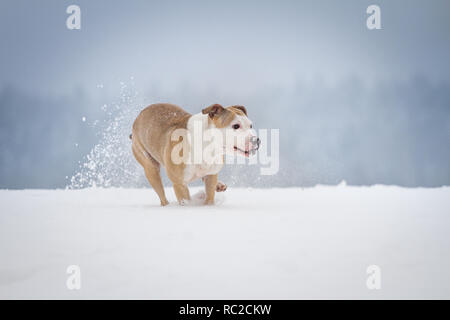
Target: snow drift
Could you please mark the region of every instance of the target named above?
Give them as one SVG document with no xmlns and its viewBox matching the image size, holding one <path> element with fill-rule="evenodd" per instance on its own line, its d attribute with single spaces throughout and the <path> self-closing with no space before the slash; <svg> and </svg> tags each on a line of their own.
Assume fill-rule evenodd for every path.
<svg viewBox="0 0 450 320">
<path fill-rule="evenodd" d="M 450 188 L 426 189 L 411 189 L 384 186 L 364 187 L 335 187 L 268 189 L 242 189 L 230 188 L 216 206 L 179 206 L 175 203 L 163 208 L 152 189 L 109 189 L 0 191 L 0 298 L 52 298 L 75 299 L 81 298 L 218 299 L 260 298 L 264 299 L 339 298 L 450 298 L 450 281 L 448 276 L 450 244 L 448 233 L 450 229 Z M 381 267 L 381 290 L 369 290 L 366 285 L 367 275 L 366 270 L 371 264 Z M 81 290 L 68 290 L 66 269 L 69 265 L 78 265 L 81 271 Z M 171 189 L 167 189 L 169 201 L 176 199 Z"/>
</svg>

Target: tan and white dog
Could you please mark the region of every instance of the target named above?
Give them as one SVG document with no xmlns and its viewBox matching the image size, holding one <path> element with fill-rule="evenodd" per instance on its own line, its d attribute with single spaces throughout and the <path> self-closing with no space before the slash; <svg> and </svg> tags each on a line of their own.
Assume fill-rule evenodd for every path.
<svg viewBox="0 0 450 320">
<path fill-rule="evenodd" d="M 169 203 L 166 198 L 160 174 L 160 166 L 163 165 L 166 169 L 167 175 L 172 182 L 177 199 L 180 204 L 184 204 L 190 197 L 187 184 L 200 178 L 204 181 L 206 194 L 205 204 L 214 204 L 215 192 L 225 191 L 226 185 L 218 181 L 218 173 L 223 167 L 225 154 L 248 157 L 256 152 L 260 145 L 260 141 L 252 127 L 252 122 L 248 119 L 245 107 L 241 106 L 232 106 L 225 108 L 218 104 L 212 105 L 204 109 L 200 113 L 192 115 L 175 105 L 164 103 L 159 103 L 148 106 L 140 113 L 133 124 L 131 139 L 133 153 L 138 162 L 143 166 L 147 178 L 158 195 L 163 207 Z"/>
</svg>

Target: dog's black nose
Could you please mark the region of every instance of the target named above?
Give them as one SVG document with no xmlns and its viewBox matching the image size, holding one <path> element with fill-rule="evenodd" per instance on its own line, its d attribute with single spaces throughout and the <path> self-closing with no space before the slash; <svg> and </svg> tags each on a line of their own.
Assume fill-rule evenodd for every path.
<svg viewBox="0 0 450 320">
<path fill-rule="evenodd" d="M 260 139 L 255 136 L 251 137 L 251 140 L 250 140 L 254 151 L 258 150 L 261 142 Z"/>
</svg>

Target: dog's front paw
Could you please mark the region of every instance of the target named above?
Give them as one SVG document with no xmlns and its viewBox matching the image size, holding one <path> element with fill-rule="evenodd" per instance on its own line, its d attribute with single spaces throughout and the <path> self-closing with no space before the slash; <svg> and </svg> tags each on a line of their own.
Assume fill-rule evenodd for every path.
<svg viewBox="0 0 450 320">
<path fill-rule="evenodd" d="M 184 206 L 186 206 L 190 204 L 190 200 L 186 199 L 183 199 L 179 200 L 179 205 Z"/>
<path fill-rule="evenodd" d="M 216 186 L 216 192 L 223 192 L 227 189 L 227 185 L 221 182 L 218 182 Z"/>
</svg>

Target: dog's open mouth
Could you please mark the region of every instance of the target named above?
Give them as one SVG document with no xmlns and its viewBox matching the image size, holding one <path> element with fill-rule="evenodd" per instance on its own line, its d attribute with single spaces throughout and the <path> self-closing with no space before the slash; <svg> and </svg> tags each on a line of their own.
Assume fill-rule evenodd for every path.
<svg viewBox="0 0 450 320">
<path fill-rule="evenodd" d="M 256 153 L 256 149 L 247 150 L 247 151 L 241 149 L 235 146 L 234 147 L 234 151 L 235 151 L 245 156 L 245 157 L 249 157 L 249 155 L 252 155 Z"/>
<path fill-rule="evenodd" d="M 250 151 L 246 151 L 239 148 L 235 146 L 234 145 L 234 150 L 238 152 L 239 153 L 243 154 L 244 156 L 248 157 L 250 153 L 248 152 Z"/>
</svg>

